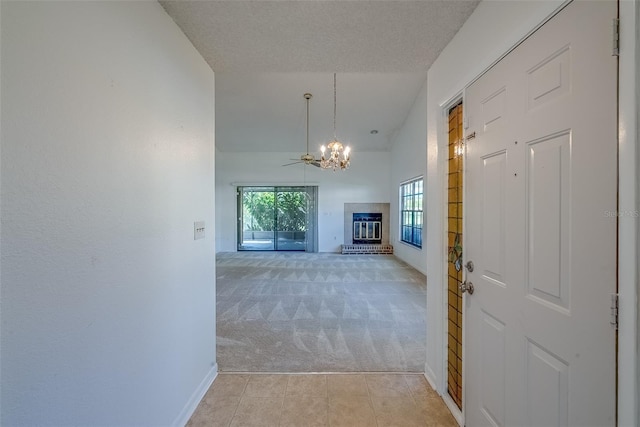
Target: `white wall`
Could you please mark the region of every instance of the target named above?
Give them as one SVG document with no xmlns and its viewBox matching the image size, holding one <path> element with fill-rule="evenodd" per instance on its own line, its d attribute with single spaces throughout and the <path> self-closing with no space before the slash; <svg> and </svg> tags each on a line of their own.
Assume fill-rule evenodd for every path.
<svg viewBox="0 0 640 427">
<path fill-rule="evenodd" d="M 423 248 L 421 249 L 401 242 L 399 238 L 400 234 L 399 227 L 400 220 L 399 215 L 399 187 L 402 182 L 420 176 L 424 176 L 426 185 L 426 152 L 427 130 L 427 82 L 425 81 L 408 116 L 393 143 L 391 154 L 391 185 L 390 189 L 391 199 L 391 234 L 390 239 L 394 247 L 394 252 L 397 257 L 403 260 L 424 274 L 427 272 L 426 242 L 427 232 L 423 229 Z M 429 203 L 425 197 L 425 203 Z"/>
<path fill-rule="evenodd" d="M 1 45 L 1 270 L 1 375 L 2 425 L 168 425 L 182 423 L 215 373 L 214 157 L 214 78 L 211 70 L 157 2 L 2 2 Z M 194 220 L 206 220 L 208 236 L 203 240 L 193 241 Z"/>
<path fill-rule="evenodd" d="M 303 184 L 318 185 L 319 199 L 318 218 L 319 252 L 338 252 L 344 239 L 344 203 L 389 202 L 389 152 L 361 152 L 353 151 L 351 165 L 348 170 L 334 172 L 300 164 L 283 167 L 291 159 L 299 158 L 300 153 L 241 153 L 217 152 L 216 161 L 216 214 L 219 219 L 216 236 L 216 246 L 218 251 L 236 251 L 236 202 L 235 185 L 298 185 Z"/>
<path fill-rule="evenodd" d="M 460 94 L 464 87 L 548 16 L 561 4 L 562 0 L 546 1 L 490 1 L 484 0 L 476 9 L 454 38 L 443 51 L 429 70 L 427 80 L 427 198 L 426 209 L 427 235 L 427 278 L 429 285 L 427 289 L 427 361 L 425 369 L 427 376 L 443 394 L 446 389 L 446 374 L 444 362 L 445 343 L 443 334 L 445 286 L 443 270 L 445 263 L 446 243 L 444 237 L 445 196 L 446 120 L 443 110 L 447 103 Z"/>
</svg>

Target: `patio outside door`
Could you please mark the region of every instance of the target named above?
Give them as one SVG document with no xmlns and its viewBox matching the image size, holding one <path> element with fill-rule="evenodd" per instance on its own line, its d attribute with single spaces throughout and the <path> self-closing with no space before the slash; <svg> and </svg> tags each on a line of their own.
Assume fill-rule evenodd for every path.
<svg viewBox="0 0 640 427">
<path fill-rule="evenodd" d="M 250 250 L 265 251 L 304 251 L 313 252 L 317 251 L 316 242 L 316 230 L 317 216 L 316 199 L 317 187 L 306 186 L 276 187 L 268 187 L 238 187 L 238 251 Z"/>
</svg>

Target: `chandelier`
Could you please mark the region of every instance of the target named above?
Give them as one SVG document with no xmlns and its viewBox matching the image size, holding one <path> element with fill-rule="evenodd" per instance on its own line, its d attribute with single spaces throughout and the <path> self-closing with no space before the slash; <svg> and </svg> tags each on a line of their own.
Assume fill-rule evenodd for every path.
<svg viewBox="0 0 640 427">
<path fill-rule="evenodd" d="M 336 138 L 336 75 L 334 72 L 334 109 L 333 122 L 334 136 L 332 140 L 328 143 L 326 147 L 322 144 L 321 151 L 320 167 L 324 169 L 331 169 L 335 172 L 337 169 L 344 170 L 350 166 L 350 146 L 345 148 L 341 142 Z M 327 153 L 327 149 L 330 151 Z"/>
</svg>

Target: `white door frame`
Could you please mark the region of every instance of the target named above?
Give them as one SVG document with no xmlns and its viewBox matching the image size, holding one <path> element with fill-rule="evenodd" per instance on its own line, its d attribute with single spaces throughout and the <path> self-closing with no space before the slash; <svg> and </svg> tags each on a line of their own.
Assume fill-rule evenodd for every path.
<svg viewBox="0 0 640 427">
<path fill-rule="evenodd" d="M 638 334 L 640 330 L 640 320 L 638 316 L 639 278 L 638 260 L 640 256 L 639 225 L 638 213 L 640 209 L 639 190 L 640 168 L 640 151 L 638 146 L 639 82 L 637 74 L 640 70 L 640 44 L 638 40 L 640 33 L 640 4 L 638 0 L 621 0 L 619 4 L 620 30 L 619 87 L 619 206 L 621 216 L 619 220 L 618 269 L 620 304 L 619 308 L 618 371 L 618 426 L 638 425 L 640 418 L 638 399 L 640 364 Z"/>
<path fill-rule="evenodd" d="M 619 378 L 618 387 L 618 426 L 636 426 L 640 420 L 640 410 L 638 404 L 640 381 L 637 377 L 640 372 L 640 353 L 638 335 L 640 324 L 638 301 L 640 291 L 638 259 L 640 255 L 639 219 L 632 216 L 640 210 L 640 155 L 638 130 L 640 105 L 638 99 L 640 92 L 640 80 L 635 74 L 640 71 L 640 43 L 636 42 L 640 34 L 640 0 L 620 0 L 620 27 L 621 33 L 619 75 L 619 188 L 619 210 L 623 216 L 619 224 L 618 239 L 619 263 L 618 267 L 620 303 L 618 363 Z M 431 384 L 443 397 L 447 394 L 447 376 L 445 339 L 447 331 L 446 314 L 446 294 L 442 291 L 447 286 L 444 275 L 445 249 L 444 227 L 445 219 L 444 207 L 446 180 L 444 158 L 447 144 L 445 110 L 466 88 L 527 37 L 568 4 L 568 0 L 541 21 L 530 23 L 530 30 L 522 37 L 512 41 L 511 45 L 487 66 L 467 64 L 470 79 L 452 91 L 451 95 L 439 104 L 441 114 L 438 119 L 437 170 L 426 175 L 434 177 L 438 188 L 438 218 L 431 220 L 436 230 L 431 235 L 442 250 L 431 254 L 436 268 L 429 272 L 435 283 L 439 283 L 439 290 L 432 294 L 438 300 L 432 318 L 436 323 L 436 334 L 428 340 L 427 347 L 432 346 L 440 350 L 433 365 L 425 367 L 425 375 Z M 463 414 L 454 413 L 458 422 L 463 425 Z M 427 160 L 428 167 L 434 165 Z"/>
</svg>

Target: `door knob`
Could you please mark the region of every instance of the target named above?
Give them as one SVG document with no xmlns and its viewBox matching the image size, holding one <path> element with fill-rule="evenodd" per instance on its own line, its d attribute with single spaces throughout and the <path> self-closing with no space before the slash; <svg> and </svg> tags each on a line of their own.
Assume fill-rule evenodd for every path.
<svg viewBox="0 0 640 427">
<path fill-rule="evenodd" d="M 459 284 L 459 289 L 461 293 L 463 293 L 468 292 L 471 296 L 474 292 L 474 286 L 472 282 L 468 281 L 464 281 L 464 282 Z"/>
<path fill-rule="evenodd" d="M 469 260 L 465 265 L 465 266 L 469 272 L 473 272 L 474 270 L 474 265 L 473 261 Z"/>
</svg>

